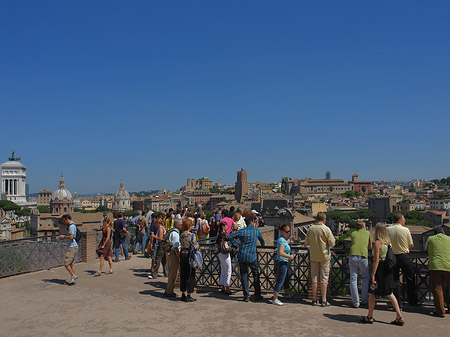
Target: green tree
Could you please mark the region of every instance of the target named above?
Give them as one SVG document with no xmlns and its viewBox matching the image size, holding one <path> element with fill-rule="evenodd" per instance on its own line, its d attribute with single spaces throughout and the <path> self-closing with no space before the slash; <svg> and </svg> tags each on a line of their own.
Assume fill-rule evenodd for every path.
<svg viewBox="0 0 450 337">
<path fill-rule="evenodd" d="M 101 206 L 97 207 L 95 211 L 98 212 L 109 212 L 110 210 L 108 207 L 104 206 Z"/>
<path fill-rule="evenodd" d="M 21 209 L 21 207 L 13 202 L 8 200 L 0 200 L 0 208 L 1 208 L 5 211 L 12 211 L 10 210 L 16 211 Z"/>
<path fill-rule="evenodd" d="M 37 209 L 38 209 L 40 213 L 50 213 L 50 207 L 46 206 L 38 206 Z"/>
</svg>

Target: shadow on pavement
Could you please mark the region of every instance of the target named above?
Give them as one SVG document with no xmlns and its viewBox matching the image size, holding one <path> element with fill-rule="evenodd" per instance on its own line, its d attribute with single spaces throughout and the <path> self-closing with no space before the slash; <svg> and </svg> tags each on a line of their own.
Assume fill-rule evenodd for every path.
<svg viewBox="0 0 450 337">
<path fill-rule="evenodd" d="M 328 318 L 334 320 L 342 322 L 355 323 L 361 323 L 361 319 L 362 315 L 358 315 L 340 314 L 330 314 L 326 313 L 322 315 Z"/>
<path fill-rule="evenodd" d="M 66 281 L 65 280 L 57 279 L 43 279 L 42 281 L 44 282 L 58 284 L 62 285 L 66 285 Z"/>
<path fill-rule="evenodd" d="M 164 293 L 159 292 L 161 291 L 149 290 L 143 290 L 145 291 L 140 291 L 139 294 L 144 295 L 152 295 L 150 296 L 166 299 L 170 301 L 180 301 L 180 297 L 168 297 L 164 296 Z"/>
</svg>

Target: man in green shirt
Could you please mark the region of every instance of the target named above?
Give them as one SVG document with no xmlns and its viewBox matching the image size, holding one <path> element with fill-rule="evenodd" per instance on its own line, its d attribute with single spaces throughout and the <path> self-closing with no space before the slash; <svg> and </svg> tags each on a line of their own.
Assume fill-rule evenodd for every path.
<svg viewBox="0 0 450 337">
<path fill-rule="evenodd" d="M 368 290 L 370 278 L 368 259 L 368 250 L 371 249 L 371 238 L 370 234 L 366 229 L 365 222 L 359 222 L 355 225 L 357 230 L 351 234 L 352 244 L 350 251 L 349 265 L 350 267 L 350 288 L 353 305 L 357 309 L 360 305 L 358 287 L 358 274 L 360 274 L 362 283 L 361 298 L 361 304 L 364 304 L 368 302 Z"/>
<path fill-rule="evenodd" d="M 435 235 L 430 237 L 427 242 L 426 247 L 429 257 L 429 272 L 431 289 L 433 293 L 434 302 L 436 310 L 432 314 L 439 317 L 445 317 L 444 295 L 443 290 L 443 285 L 446 284 L 446 288 L 445 299 L 447 306 L 450 310 L 450 237 L 446 235 L 443 226 L 435 226 L 434 231 Z"/>
</svg>

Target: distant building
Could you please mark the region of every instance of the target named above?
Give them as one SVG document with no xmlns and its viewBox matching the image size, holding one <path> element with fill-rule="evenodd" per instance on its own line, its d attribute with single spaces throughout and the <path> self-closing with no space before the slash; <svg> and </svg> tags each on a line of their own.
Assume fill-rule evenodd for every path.
<svg viewBox="0 0 450 337">
<path fill-rule="evenodd" d="M 0 174 L 2 184 L 1 189 L 2 195 L 4 195 L 5 199 L 13 202 L 21 206 L 27 206 L 26 185 L 26 173 L 27 167 L 19 162 L 20 158 L 16 158 L 13 152 L 9 160 L 1 165 L 1 169 Z"/>
<path fill-rule="evenodd" d="M 242 202 L 243 197 L 248 194 L 248 192 L 247 171 L 241 168 L 241 170 L 237 172 L 237 180 L 235 184 L 235 198 L 238 202 Z"/>
<path fill-rule="evenodd" d="M 82 206 L 81 201 L 77 193 L 78 192 L 74 192 L 73 199 L 74 204 L 74 208 L 81 208 Z"/>
<path fill-rule="evenodd" d="M 47 189 L 42 189 L 44 190 L 39 191 L 38 198 L 38 206 L 50 206 L 51 199 L 52 197 L 52 193 L 51 191 Z"/>
<path fill-rule="evenodd" d="M 114 205 L 113 210 L 116 211 L 126 211 L 131 210 L 131 201 L 130 194 L 125 190 L 124 186 L 125 186 L 124 182 L 120 182 L 120 188 L 116 193 L 114 199 Z"/>
<path fill-rule="evenodd" d="M 393 198 L 388 197 L 385 197 L 381 198 L 373 198 L 369 199 L 369 209 L 374 213 L 375 221 L 375 222 L 384 221 L 386 218 L 388 214 L 392 212 L 395 204 Z"/>
<path fill-rule="evenodd" d="M 50 204 L 51 213 L 54 215 L 60 215 L 68 213 L 73 213 L 74 205 L 72 195 L 66 187 L 65 182 L 62 176 L 61 177 L 59 188 L 53 193 L 52 198 Z"/>
<path fill-rule="evenodd" d="M 197 180 L 196 183 L 196 189 L 206 190 L 210 191 L 209 190 L 213 188 L 213 181 L 205 177 L 202 178 Z"/>
<path fill-rule="evenodd" d="M 445 210 L 443 211 L 450 209 L 450 198 L 441 198 L 443 199 L 437 198 L 430 198 L 430 203 L 429 201 L 430 206 L 430 210 Z"/>
<path fill-rule="evenodd" d="M 350 183 L 350 184 L 353 188 L 352 187 L 353 190 L 362 194 L 368 194 L 372 192 L 372 185 L 370 181 L 359 181 L 359 177 L 357 174 L 353 174 L 352 176 L 352 180 Z"/>
</svg>

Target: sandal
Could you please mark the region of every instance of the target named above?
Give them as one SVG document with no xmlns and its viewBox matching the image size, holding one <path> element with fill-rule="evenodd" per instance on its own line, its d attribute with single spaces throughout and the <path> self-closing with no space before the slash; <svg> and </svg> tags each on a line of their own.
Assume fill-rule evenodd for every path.
<svg viewBox="0 0 450 337">
<path fill-rule="evenodd" d="M 373 319 L 375 318 L 371 317 L 366 316 L 361 318 L 361 322 L 365 324 L 373 324 L 375 320 Z"/>
<path fill-rule="evenodd" d="M 390 322 L 390 324 L 396 325 L 399 326 L 403 326 L 404 324 L 403 317 L 399 317 L 401 318 L 396 318 L 395 320 Z"/>
</svg>

